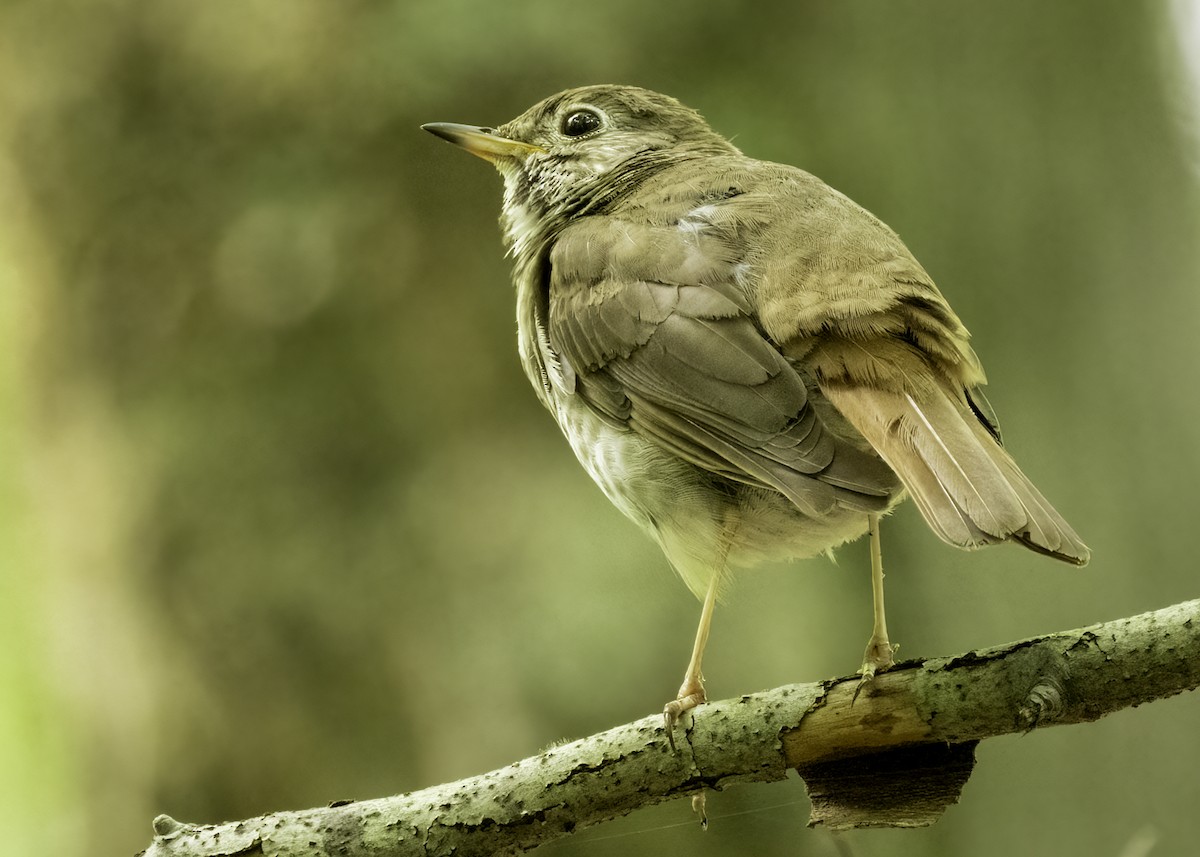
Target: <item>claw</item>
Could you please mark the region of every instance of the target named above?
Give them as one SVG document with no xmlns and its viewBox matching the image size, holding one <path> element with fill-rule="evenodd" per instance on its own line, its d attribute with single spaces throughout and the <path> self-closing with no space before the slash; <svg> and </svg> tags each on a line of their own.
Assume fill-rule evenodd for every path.
<svg viewBox="0 0 1200 857">
<path fill-rule="evenodd" d="M 664 723 L 670 747 L 673 752 L 676 748 L 674 738 L 674 730 L 682 715 L 706 701 L 706 695 L 702 685 L 691 687 L 685 684 L 681 690 L 678 698 L 666 704 L 663 711 Z"/>
<path fill-rule="evenodd" d="M 894 654 L 899 647 L 890 643 L 886 637 L 882 638 L 872 636 L 865 650 L 863 663 L 858 673 L 861 679 L 855 691 L 852 702 L 856 701 L 859 695 L 865 687 L 872 683 L 877 673 L 885 671 L 895 664 Z"/>
</svg>

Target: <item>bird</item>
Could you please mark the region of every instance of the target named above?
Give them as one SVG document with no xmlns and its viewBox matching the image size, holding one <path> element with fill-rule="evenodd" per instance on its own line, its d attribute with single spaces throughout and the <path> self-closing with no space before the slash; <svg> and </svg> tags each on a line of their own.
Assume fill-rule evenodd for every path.
<svg viewBox="0 0 1200 857">
<path fill-rule="evenodd" d="M 662 713 L 669 740 L 682 715 L 706 701 L 702 663 L 715 605 L 732 571 L 766 561 L 816 556 L 869 534 L 874 620 L 861 667 L 859 689 L 896 663 L 884 609 L 879 520 L 909 496 L 933 532 L 949 545 L 968 550 L 1009 541 L 1078 567 L 1089 562 L 1090 549 L 1017 466 L 1004 446 L 994 413 L 982 391 L 986 377 L 964 326 L 923 267 L 889 226 L 820 179 L 796 167 L 750 158 L 677 99 L 639 87 L 603 84 L 564 90 L 496 128 L 436 121 L 421 128 L 493 164 L 503 178 L 502 232 L 513 263 L 519 356 L 525 373 L 583 467 L 613 504 L 655 539 L 688 588 L 702 600 L 701 617 L 683 682 Z"/>
</svg>

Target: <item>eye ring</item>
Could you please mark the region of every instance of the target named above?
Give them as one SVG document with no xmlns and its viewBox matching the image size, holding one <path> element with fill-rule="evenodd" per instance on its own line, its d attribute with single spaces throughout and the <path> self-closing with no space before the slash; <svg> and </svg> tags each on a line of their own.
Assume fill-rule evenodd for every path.
<svg viewBox="0 0 1200 857">
<path fill-rule="evenodd" d="M 603 119 L 598 112 L 590 108 L 576 108 L 569 111 L 562 120 L 560 128 L 562 134 L 567 137 L 577 138 L 591 133 L 602 127 Z"/>
</svg>

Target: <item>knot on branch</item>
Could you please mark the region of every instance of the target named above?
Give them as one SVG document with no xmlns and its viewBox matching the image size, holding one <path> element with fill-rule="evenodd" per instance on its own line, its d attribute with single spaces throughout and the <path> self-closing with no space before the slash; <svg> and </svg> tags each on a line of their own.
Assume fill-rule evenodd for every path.
<svg viewBox="0 0 1200 857">
<path fill-rule="evenodd" d="M 153 819 L 152 826 L 157 838 L 164 840 L 174 838 L 186 830 L 190 825 L 180 822 L 166 814 L 160 814 Z"/>
<path fill-rule="evenodd" d="M 1018 723 L 1026 733 L 1040 725 L 1044 725 L 1059 718 L 1065 710 L 1066 684 L 1070 675 L 1069 667 L 1065 659 L 1054 659 L 1039 676 L 1036 682 L 1026 695 L 1017 712 Z"/>
</svg>

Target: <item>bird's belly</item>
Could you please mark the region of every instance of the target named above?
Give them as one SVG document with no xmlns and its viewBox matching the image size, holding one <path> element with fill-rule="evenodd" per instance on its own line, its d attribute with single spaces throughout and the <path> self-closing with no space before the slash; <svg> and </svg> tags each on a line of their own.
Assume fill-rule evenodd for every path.
<svg viewBox="0 0 1200 857">
<path fill-rule="evenodd" d="M 633 431 L 602 420 L 584 403 L 567 395 L 554 402 L 555 416 L 579 461 L 612 503 L 656 539 L 689 588 L 701 596 L 715 571 L 725 566 L 750 566 L 766 561 L 813 556 L 863 535 L 867 529 L 867 514 L 839 507 L 819 518 L 808 517 L 779 492 L 729 480 L 698 468 Z"/>
<path fill-rule="evenodd" d="M 648 465 L 660 452 L 634 432 L 614 426 L 594 414 L 586 405 L 573 400 L 555 402 L 555 415 L 558 423 L 580 463 L 605 495 L 621 512 L 649 531 L 653 531 L 655 518 L 652 511 L 657 504 L 655 498 L 663 481 L 650 478 Z"/>
</svg>

